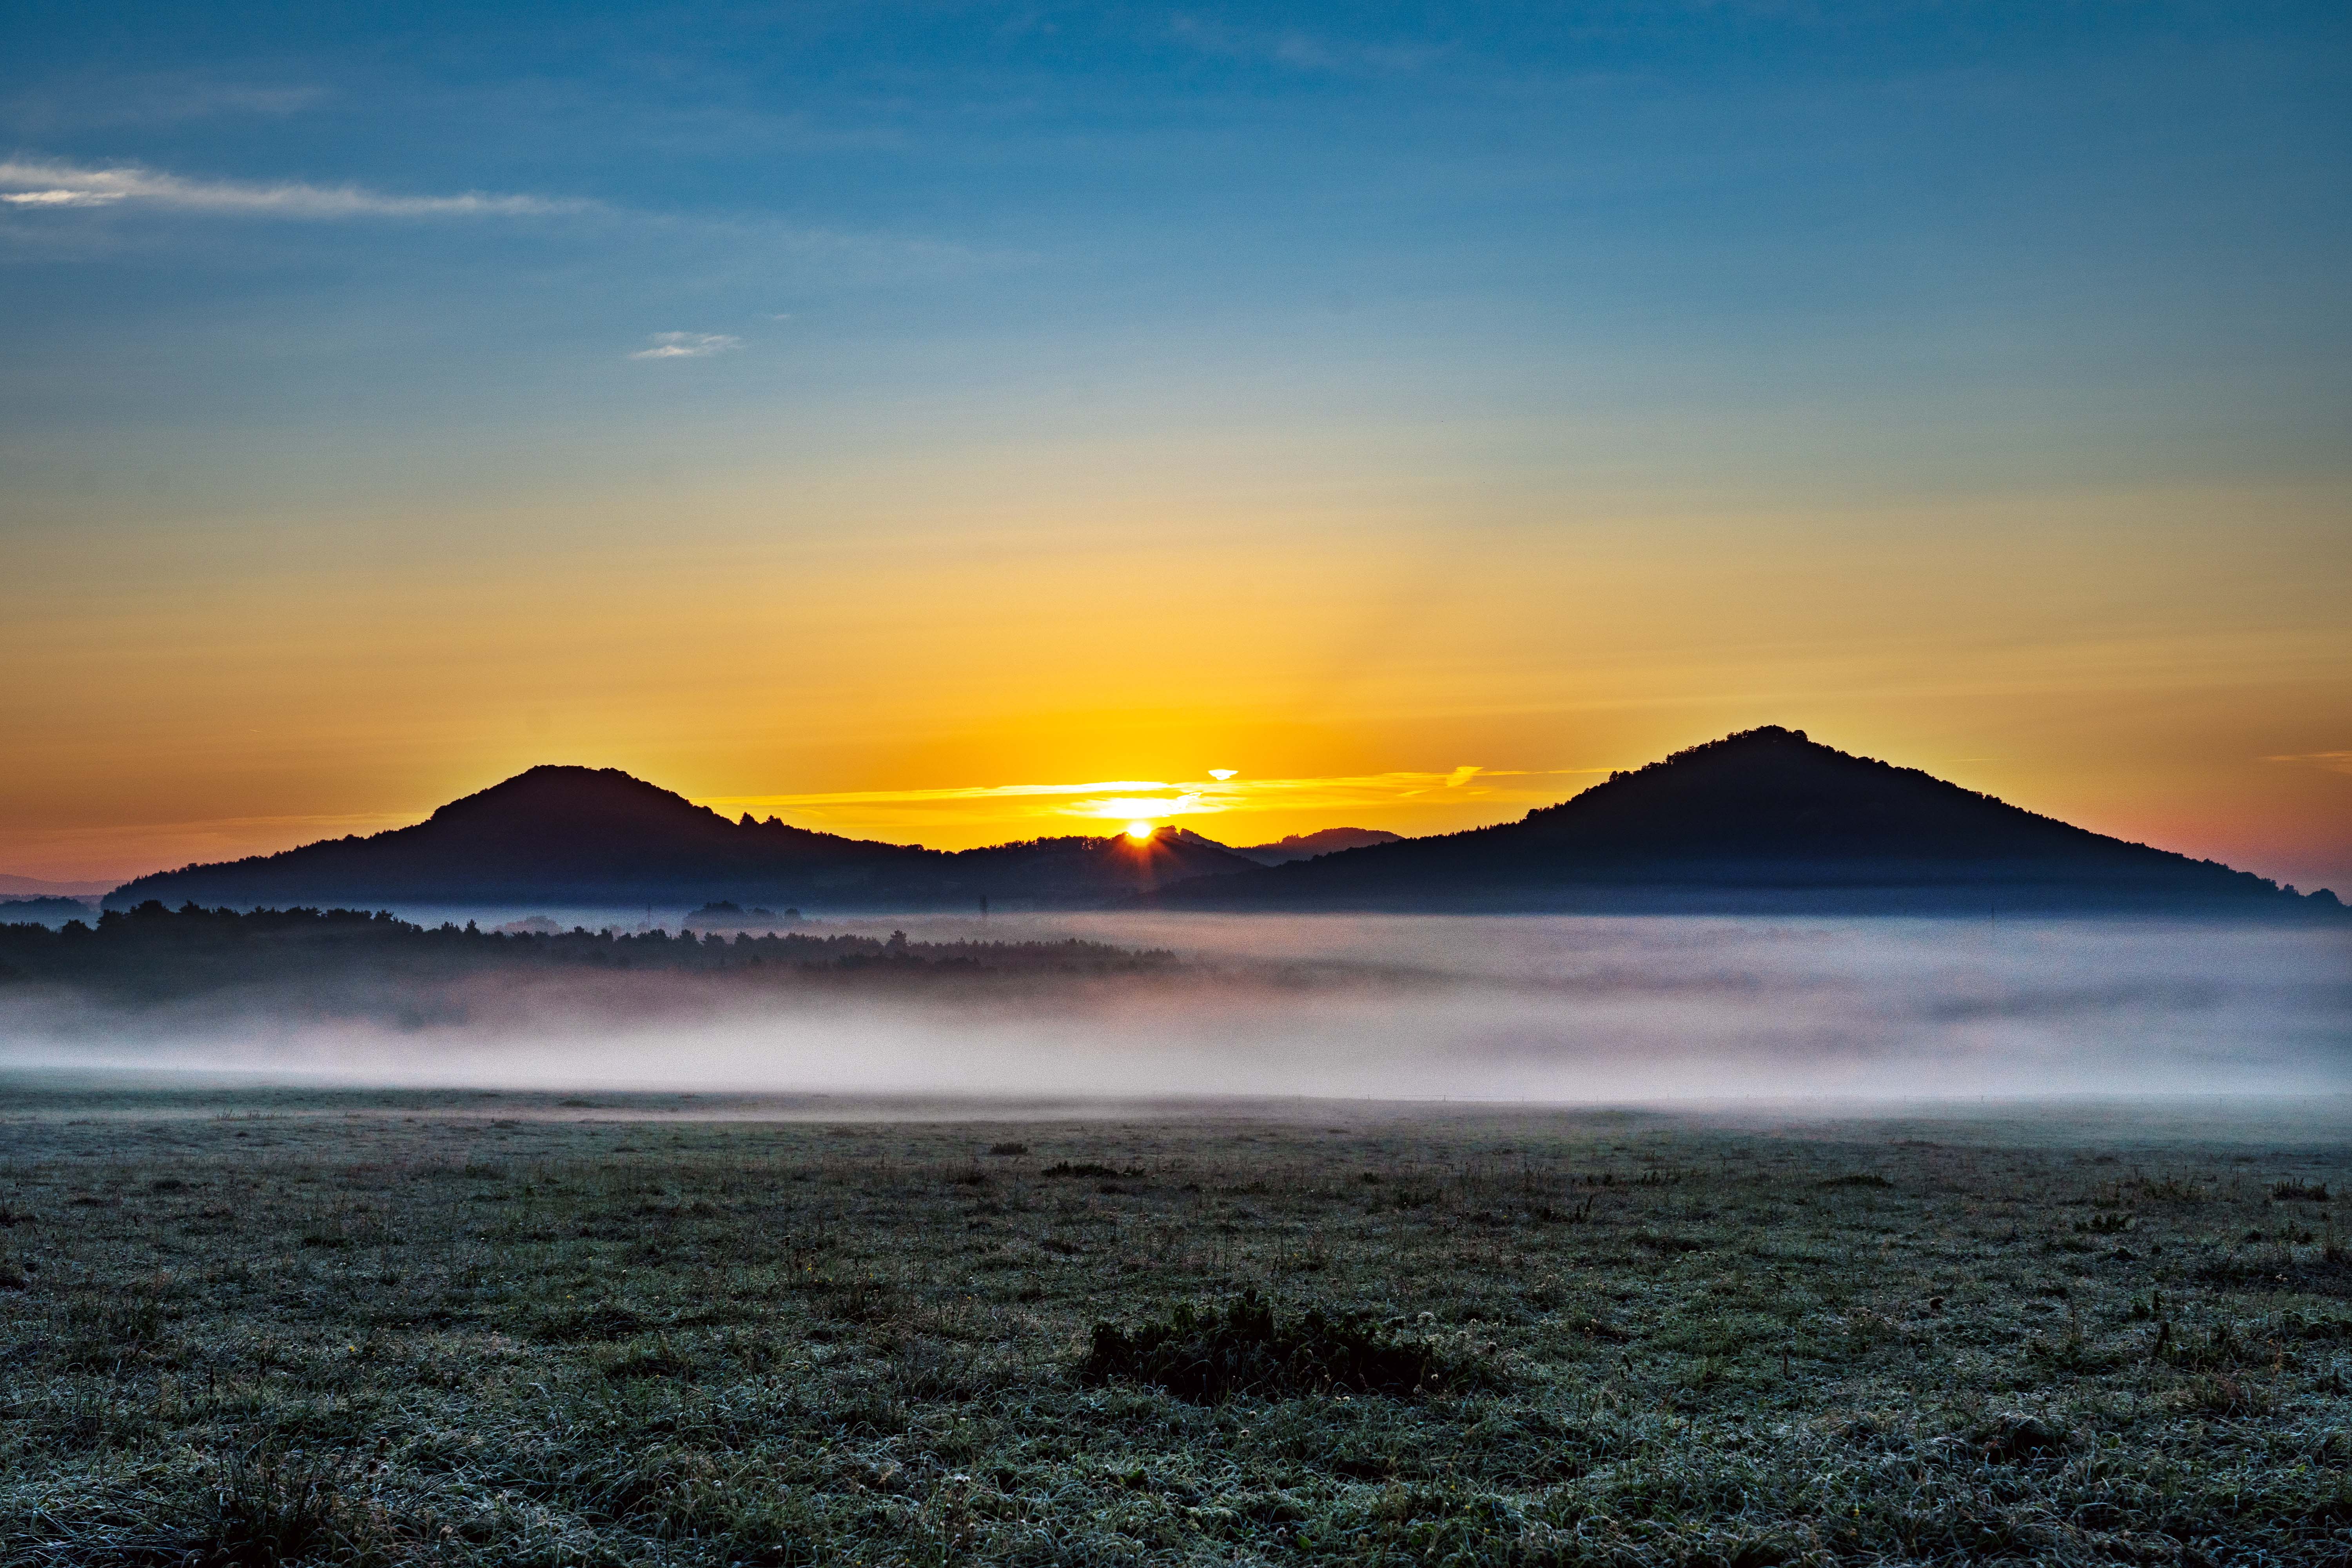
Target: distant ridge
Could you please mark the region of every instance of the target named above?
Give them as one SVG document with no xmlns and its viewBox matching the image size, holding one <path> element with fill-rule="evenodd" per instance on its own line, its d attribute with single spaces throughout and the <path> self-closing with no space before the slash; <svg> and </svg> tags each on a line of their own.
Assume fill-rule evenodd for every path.
<svg viewBox="0 0 2352 1568">
<path fill-rule="evenodd" d="M 95 898 L 104 893 L 116 884 L 109 881 L 56 881 L 12 874 L 0 874 L 0 897 L 12 896 L 73 898 Z"/>
<path fill-rule="evenodd" d="M 1236 847 L 1234 852 L 1263 865 L 1276 865 L 1345 850 L 1402 841 L 1404 836 L 1383 830 L 1343 826 L 1289 836 L 1271 843 Z"/>
<path fill-rule="evenodd" d="M 1000 907 L 1088 907 L 1211 871 L 1255 869 L 1255 864 L 1203 840 L 1066 837 L 953 853 L 834 836 L 743 816 L 738 822 L 616 769 L 543 764 L 438 808 L 425 822 L 381 833 L 320 842 L 272 855 L 157 873 L 123 884 L 106 898 L 105 908 L 128 910 L 147 900 L 242 908 L 268 906 L 652 908 L 677 912 L 717 901 L 810 910 L 975 909 L 983 896 Z"/>
<path fill-rule="evenodd" d="M 1156 890 L 1140 901 L 1167 909 L 1264 910 L 1980 913 L 2047 911 L 2328 918 L 2346 913 L 2331 891 L 2305 896 L 2247 872 L 2093 833 L 1906 768 L 1842 752 L 1789 729 L 1770 725 L 1721 738 L 1623 773 L 1509 825 L 1345 851 L 1298 863 Z"/>
<path fill-rule="evenodd" d="M 1766 726 L 1680 752 L 1504 826 L 1414 840 L 1363 829 L 1336 829 L 1239 851 L 1172 826 L 1139 842 L 1125 836 L 1050 837 L 952 853 L 824 834 L 745 815 L 735 821 L 618 770 L 545 764 L 448 804 L 415 826 L 140 878 L 110 892 L 105 907 L 128 910 L 144 900 L 234 907 L 653 909 L 666 919 L 716 902 L 808 913 L 1041 909 L 1120 906 L 1243 910 L 1998 913 L 2039 911 L 2345 918 L 2332 892 L 2305 896 L 2245 872 L 2092 833 L 1907 769 L 1832 750 L 1795 731 Z"/>
</svg>

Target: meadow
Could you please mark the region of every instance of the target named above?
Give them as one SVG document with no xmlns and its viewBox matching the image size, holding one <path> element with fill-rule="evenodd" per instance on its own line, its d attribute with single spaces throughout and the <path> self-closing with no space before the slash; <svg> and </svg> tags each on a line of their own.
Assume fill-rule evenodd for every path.
<svg viewBox="0 0 2352 1568">
<path fill-rule="evenodd" d="M 12 1563 L 1745 1563 L 1819 1562 L 2335 1563 L 2352 1550 L 2352 1274 L 2336 1216 L 2351 1173 L 2340 1102 L 2150 1108 L 1997 1106 L 1888 1113 L 1520 1110 L 1334 1103 L 932 1109 L 704 1097 L 146 1087 L 19 1074 L 5 1084 L 0 1225 L 0 1557 Z"/>
</svg>

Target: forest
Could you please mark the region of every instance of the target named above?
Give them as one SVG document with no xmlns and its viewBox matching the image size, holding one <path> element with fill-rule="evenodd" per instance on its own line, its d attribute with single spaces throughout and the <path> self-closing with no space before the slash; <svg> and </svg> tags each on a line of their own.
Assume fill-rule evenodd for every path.
<svg viewBox="0 0 2352 1568">
<path fill-rule="evenodd" d="M 346 979 L 428 984 L 506 970 L 657 972 L 749 976 L 770 971 L 777 977 L 856 975 L 877 982 L 967 981 L 995 976 L 1103 975 L 1162 971 L 1176 963 L 1172 954 L 1079 940 L 918 942 L 897 931 L 887 936 L 811 931 L 757 935 L 574 929 L 549 933 L 483 931 L 475 923 L 425 926 L 385 912 L 300 907 L 245 911 L 185 904 L 173 910 L 153 900 L 55 928 L 35 923 L 0 924 L 0 987 L 58 986 L 118 1002 L 179 998 L 211 991 Z"/>
</svg>

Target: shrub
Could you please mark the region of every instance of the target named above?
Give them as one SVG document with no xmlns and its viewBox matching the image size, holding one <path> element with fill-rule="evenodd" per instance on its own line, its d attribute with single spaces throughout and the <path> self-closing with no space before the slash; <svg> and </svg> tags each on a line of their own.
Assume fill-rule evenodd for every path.
<svg viewBox="0 0 2352 1568">
<path fill-rule="evenodd" d="M 1090 1351 L 1077 1372 L 1082 1382 L 1131 1381 L 1152 1384 L 1192 1404 L 1213 1404 L 1237 1395 L 1280 1398 L 1341 1392 L 1407 1397 L 1464 1390 L 1490 1381 L 1480 1367 L 1444 1354 L 1426 1341 L 1389 1337 L 1375 1324 L 1312 1309 L 1284 1318 L 1253 1289 L 1222 1309 L 1179 1304 L 1165 1321 L 1126 1331 L 1104 1321 L 1094 1328 Z"/>
<path fill-rule="evenodd" d="M 273 1568 L 296 1563 L 341 1563 L 364 1568 L 391 1563 L 403 1545 L 383 1511 L 347 1491 L 334 1469 L 321 1460 L 266 1450 L 231 1458 L 221 1468 L 216 1491 L 217 1517 L 203 1540 L 177 1561 L 207 1568 Z"/>
<path fill-rule="evenodd" d="M 580 1308 L 563 1308 L 548 1310 L 520 1327 L 529 1337 L 544 1342 L 569 1343 L 619 1341 L 632 1337 L 649 1325 L 646 1319 L 626 1306 L 601 1302 Z"/>
<path fill-rule="evenodd" d="M 2062 1427 L 2032 1415 L 2011 1412 L 1994 1415 L 1979 1426 L 1974 1434 L 1977 1445 L 1988 1459 L 1999 1463 L 2012 1463 L 2049 1457 L 2064 1451 L 2072 1439 Z"/>
</svg>

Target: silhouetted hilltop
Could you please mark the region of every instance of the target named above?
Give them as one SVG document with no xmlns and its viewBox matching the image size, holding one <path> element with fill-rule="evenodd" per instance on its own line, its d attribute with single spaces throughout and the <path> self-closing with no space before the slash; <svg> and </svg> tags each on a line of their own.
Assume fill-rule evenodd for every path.
<svg viewBox="0 0 2352 1568">
<path fill-rule="evenodd" d="M 1700 745 L 1612 779 L 1509 825 L 1348 851 L 1240 876 L 1180 885 L 1150 899 L 1161 907 L 1232 910 L 1850 910 L 1895 912 L 2023 910 L 2322 915 L 2342 912 L 2332 893 L 2305 897 L 2246 872 L 2095 834 L 1905 768 L 1842 752 L 1785 729 L 1766 726 Z"/>
<path fill-rule="evenodd" d="M 1223 846 L 1180 828 L 1163 828 L 1140 842 L 1127 836 L 1049 837 L 956 852 L 950 857 L 960 885 L 990 889 L 992 899 L 1048 903 L 1064 901 L 1071 895 L 1063 889 L 1093 889 L 1094 902 L 1105 902 L 1116 896 L 1142 893 L 1192 879 L 1244 872 L 1257 868 L 1256 863 Z"/>
<path fill-rule="evenodd" d="M 97 898 L 114 885 L 107 881 L 58 881 L 12 874 L 0 873 L 0 895 L 70 898 Z"/>
<path fill-rule="evenodd" d="M 89 920 L 96 912 L 96 900 L 46 896 L 0 898 L 0 921 L 37 921 L 59 922 L 69 920 Z"/>
<path fill-rule="evenodd" d="M 106 908 L 129 909 L 145 900 L 232 907 L 342 905 L 428 907 L 551 906 L 577 908 L 698 907 L 722 901 L 751 909 L 907 910 L 975 908 L 982 896 L 1002 907 L 1089 907 L 1218 870 L 1253 870 L 1255 864 L 1191 835 L 1167 832 L 1141 843 L 1118 836 L 1050 838 L 954 853 L 838 837 L 744 816 L 735 821 L 618 770 L 543 765 L 445 805 L 415 826 L 320 842 L 268 856 L 141 877 L 108 895 Z"/>
<path fill-rule="evenodd" d="M 1233 852 L 1266 867 L 1346 850 L 1402 841 L 1404 836 L 1383 830 L 1340 826 L 1308 833 L 1289 835 L 1279 840 L 1265 844 L 1236 847 Z"/>
<path fill-rule="evenodd" d="M 777 890 L 841 891 L 936 858 L 934 852 L 813 832 L 745 816 L 738 823 L 615 769 L 544 765 L 444 805 L 420 825 L 372 835 L 323 841 L 267 857 L 184 868 L 134 879 L 109 895 L 105 907 L 124 910 L 148 899 L 241 906 L 302 904 L 699 904 L 717 898 L 771 903 Z"/>
<path fill-rule="evenodd" d="M 683 910 L 729 902 L 748 910 L 900 910 L 1097 907 L 1136 899 L 1177 908 L 1465 910 L 2095 910 L 2196 913 L 2341 913 L 2331 894 L 2305 899 L 2247 873 L 2094 834 L 1906 769 L 1840 752 L 1785 729 L 1763 728 L 1687 750 L 1500 826 L 1420 840 L 1344 828 L 1292 841 L 1304 847 L 1341 835 L 1390 839 L 1270 867 L 1184 828 L 1165 828 L 1140 841 L 1126 836 L 1049 837 L 951 853 L 824 834 L 745 815 L 735 821 L 616 770 L 543 765 L 446 805 L 415 826 L 137 879 L 106 897 L 111 910 L 157 899 L 168 904 Z"/>
</svg>

